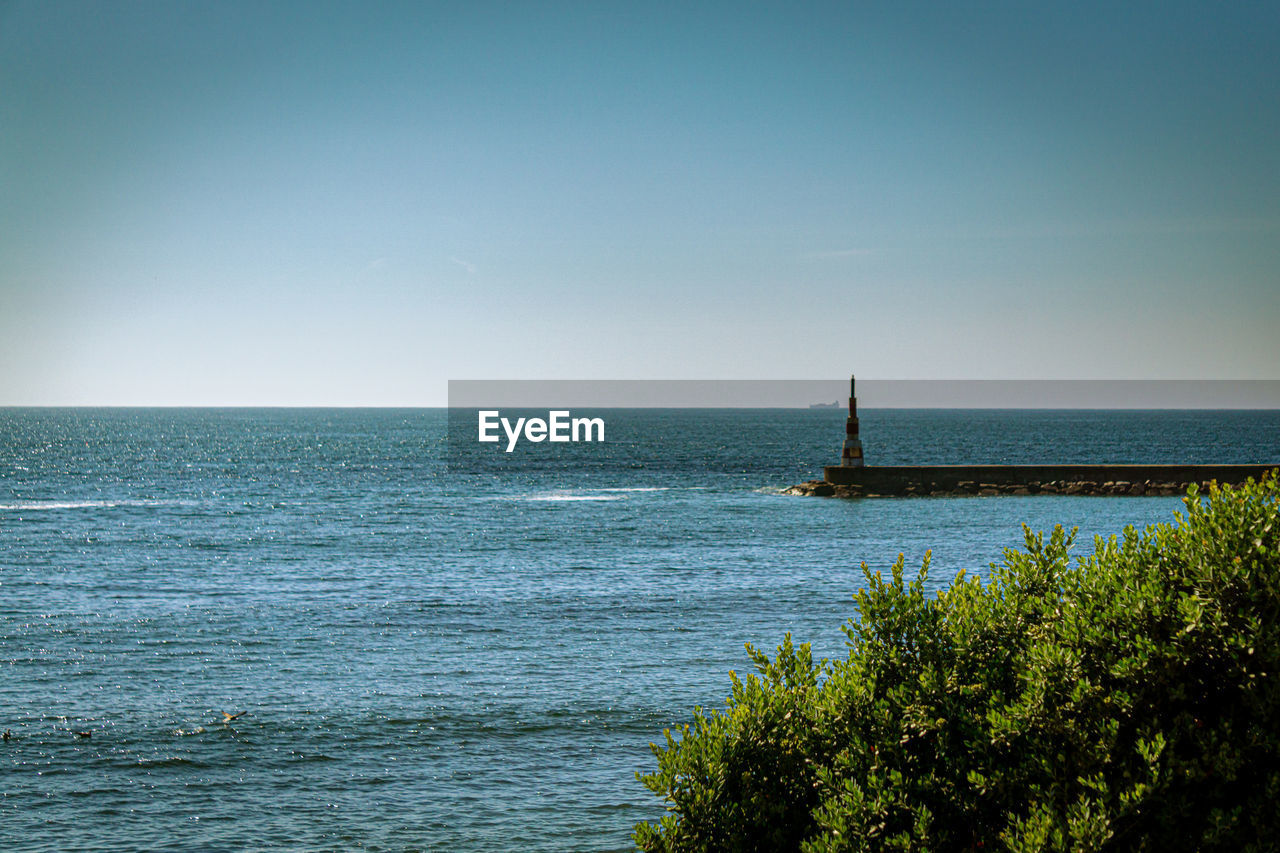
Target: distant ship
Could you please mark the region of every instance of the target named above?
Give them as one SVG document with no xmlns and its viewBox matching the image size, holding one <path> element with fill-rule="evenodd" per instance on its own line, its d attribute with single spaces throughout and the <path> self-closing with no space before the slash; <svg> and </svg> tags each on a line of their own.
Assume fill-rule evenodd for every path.
<svg viewBox="0 0 1280 853">
<path fill-rule="evenodd" d="M 808 405 L 810 409 L 829 409 L 840 408 L 839 400 L 831 403 L 816 403 Z"/>
</svg>

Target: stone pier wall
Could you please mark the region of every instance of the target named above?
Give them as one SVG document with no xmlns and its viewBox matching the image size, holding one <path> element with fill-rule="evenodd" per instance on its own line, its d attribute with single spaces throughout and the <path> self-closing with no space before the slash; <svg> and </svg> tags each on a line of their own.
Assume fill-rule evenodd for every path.
<svg viewBox="0 0 1280 853">
<path fill-rule="evenodd" d="M 1276 463 L 1233 465 L 990 465 L 826 467 L 823 480 L 806 483 L 787 490 L 791 494 L 852 497 L 871 496 L 999 494 L 1173 495 L 1183 493 L 1192 482 L 1205 487 L 1211 480 L 1221 483 L 1241 483 L 1250 477 L 1257 478 L 1280 466 Z"/>
</svg>

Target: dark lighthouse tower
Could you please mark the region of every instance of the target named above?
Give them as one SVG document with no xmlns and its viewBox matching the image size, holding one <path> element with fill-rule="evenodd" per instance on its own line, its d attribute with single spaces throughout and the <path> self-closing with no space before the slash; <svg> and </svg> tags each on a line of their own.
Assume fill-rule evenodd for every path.
<svg viewBox="0 0 1280 853">
<path fill-rule="evenodd" d="M 859 435 L 859 425 L 856 405 L 855 377 L 851 376 L 850 383 L 849 412 L 846 424 L 846 435 L 841 454 L 841 467 L 862 467 L 864 463 L 862 446 Z"/>
</svg>

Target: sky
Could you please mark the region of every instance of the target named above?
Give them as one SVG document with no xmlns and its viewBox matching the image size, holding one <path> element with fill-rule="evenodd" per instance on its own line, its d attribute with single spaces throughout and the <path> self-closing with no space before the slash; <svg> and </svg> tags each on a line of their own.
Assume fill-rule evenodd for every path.
<svg viewBox="0 0 1280 853">
<path fill-rule="evenodd" d="M 1278 379 L 1280 368 L 1280 3 L 559 3 L 83 2 L 0 0 L 0 405 L 444 405 L 448 379 L 756 379 L 870 377 L 889 379 Z"/>
</svg>

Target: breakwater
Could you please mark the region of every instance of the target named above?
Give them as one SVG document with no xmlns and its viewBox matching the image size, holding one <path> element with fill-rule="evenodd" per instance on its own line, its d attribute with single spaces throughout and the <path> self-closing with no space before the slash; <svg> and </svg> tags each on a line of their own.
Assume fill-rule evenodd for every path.
<svg viewBox="0 0 1280 853">
<path fill-rule="evenodd" d="M 1236 484 L 1276 469 L 1280 463 L 1267 464 L 1062 464 L 1030 465 L 826 466 L 823 480 L 810 481 L 786 489 L 787 494 L 844 497 L 992 495 L 1003 494 L 1133 495 L 1174 495 L 1182 493 L 1193 483 L 1205 489 L 1211 481 Z"/>
</svg>

